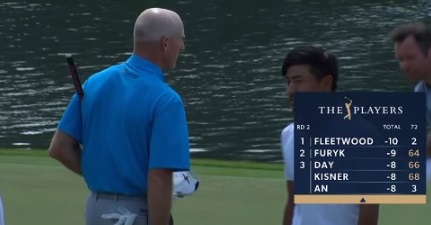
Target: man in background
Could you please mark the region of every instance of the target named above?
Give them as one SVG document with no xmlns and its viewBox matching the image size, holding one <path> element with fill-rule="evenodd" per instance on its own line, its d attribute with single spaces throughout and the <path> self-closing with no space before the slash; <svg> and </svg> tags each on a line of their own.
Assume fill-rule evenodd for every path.
<svg viewBox="0 0 431 225">
<path fill-rule="evenodd" d="M 431 102 L 431 28 L 423 23 L 417 22 L 419 23 L 408 23 L 402 24 L 392 30 L 390 37 L 394 44 L 395 56 L 399 63 L 400 67 L 406 75 L 408 79 L 416 83 L 414 89 L 415 92 L 425 92 L 426 98 L 426 123 L 428 134 L 426 147 L 427 149 L 427 179 L 429 183 L 431 180 Z"/>
<path fill-rule="evenodd" d="M 294 126 L 292 122 L 282 131 L 281 138 L 281 144 L 283 153 L 285 174 L 288 196 L 284 212 L 283 225 L 313 225 L 317 224 L 322 225 L 378 225 L 379 206 L 372 204 L 294 204 L 294 157 L 296 149 L 294 149 Z M 332 54 L 319 47 L 307 46 L 302 46 L 294 49 L 288 53 L 284 60 L 282 67 L 282 76 L 286 78 L 286 89 L 289 102 L 293 107 L 295 100 L 295 93 L 300 92 L 332 92 L 336 90 L 338 77 L 338 63 L 336 57 Z"/>
<path fill-rule="evenodd" d="M 162 69 L 173 69 L 180 53 L 185 50 L 183 22 L 178 14 L 170 10 L 157 8 L 151 8 L 142 12 L 136 20 L 134 27 L 134 46 L 133 53 L 124 63 L 110 67 L 91 76 L 83 86 L 84 94 L 81 100 L 75 93 L 69 104 L 52 139 L 49 154 L 75 173 L 82 175 L 90 191 L 87 201 L 85 217 L 87 225 L 112 225 L 117 222 L 138 225 L 166 225 L 170 223 L 170 218 L 173 190 L 173 171 L 188 171 L 190 166 L 189 140 L 185 110 L 181 97 L 166 82 Z"/>
</svg>

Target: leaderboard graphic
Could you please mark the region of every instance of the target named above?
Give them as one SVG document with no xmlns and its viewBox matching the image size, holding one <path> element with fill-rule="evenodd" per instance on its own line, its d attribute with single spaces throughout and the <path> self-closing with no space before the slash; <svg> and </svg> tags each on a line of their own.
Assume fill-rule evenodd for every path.
<svg viewBox="0 0 431 225">
<path fill-rule="evenodd" d="M 372 92 L 335 92 L 333 93 L 296 93 L 295 98 L 294 112 L 295 122 L 294 136 L 295 148 L 295 204 L 318 203 L 363 204 L 426 204 L 426 118 L 425 97 L 424 93 Z"/>
</svg>

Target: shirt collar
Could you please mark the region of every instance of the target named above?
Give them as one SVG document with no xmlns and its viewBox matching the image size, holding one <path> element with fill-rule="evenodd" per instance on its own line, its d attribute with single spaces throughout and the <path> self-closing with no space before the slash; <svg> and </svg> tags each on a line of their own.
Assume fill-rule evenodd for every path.
<svg viewBox="0 0 431 225">
<path fill-rule="evenodd" d="M 158 77 L 164 81 L 165 81 L 165 78 L 162 71 L 160 67 L 154 63 L 142 57 L 135 54 L 132 54 L 128 59 L 126 62 L 126 65 L 130 66 L 139 71 L 140 72 L 144 72 L 148 74 L 152 74 Z"/>
</svg>

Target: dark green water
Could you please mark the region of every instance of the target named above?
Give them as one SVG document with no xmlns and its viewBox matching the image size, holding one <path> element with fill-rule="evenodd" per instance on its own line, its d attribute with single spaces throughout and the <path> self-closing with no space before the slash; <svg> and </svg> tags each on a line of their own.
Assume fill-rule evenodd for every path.
<svg viewBox="0 0 431 225">
<path fill-rule="evenodd" d="M 215 0 L 168 1 L 60 0 L 0 1 L 0 147 L 14 147 L 34 149 L 46 148 L 67 103 L 74 91 L 63 54 L 73 53 L 82 79 L 110 65 L 126 60 L 132 49 L 132 31 L 135 18 L 143 9 L 156 6 L 169 8 L 178 12 L 184 20 L 186 35 L 186 50 L 177 63 L 177 69 L 167 73 L 169 82 L 183 96 L 188 115 L 191 145 L 196 156 L 228 159 L 280 160 L 279 140 L 280 130 L 293 119 L 284 92 L 284 81 L 280 75 L 281 62 L 288 50 L 299 44 L 316 44 L 335 52 L 339 57 L 341 68 L 339 91 L 363 90 L 372 91 L 409 91 L 411 86 L 399 70 L 393 55 L 392 45 L 386 35 L 397 23 L 428 18 L 431 7 L 427 1 L 397 0 L 374 1 L 370 0 L 307 1 Z"/>
</svg>

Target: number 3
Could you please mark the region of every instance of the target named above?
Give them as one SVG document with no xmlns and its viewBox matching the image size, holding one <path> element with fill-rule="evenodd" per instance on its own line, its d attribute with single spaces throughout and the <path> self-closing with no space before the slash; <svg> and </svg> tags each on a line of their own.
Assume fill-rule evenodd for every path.
<svg viewBox="0 0 431 225">
<path fill-rule="evenodd" d="M 412 192 L 417 192 L 417 186 L 416 185 L 412 185 Z"/>
<path fill-rule="evenodd" d="M 301 169 L 305 168 L 305 162 L 301 161 L 300 163 L 300 167 Z"/>
</svg>

